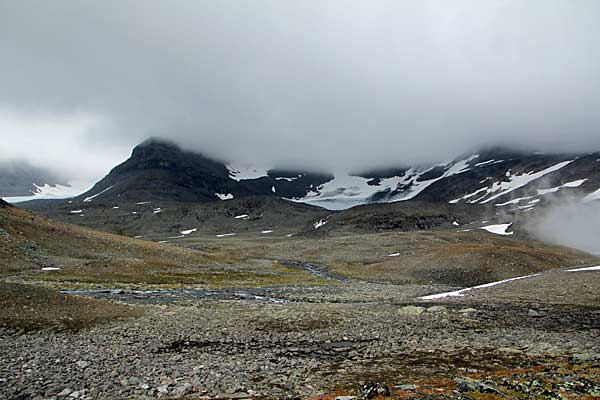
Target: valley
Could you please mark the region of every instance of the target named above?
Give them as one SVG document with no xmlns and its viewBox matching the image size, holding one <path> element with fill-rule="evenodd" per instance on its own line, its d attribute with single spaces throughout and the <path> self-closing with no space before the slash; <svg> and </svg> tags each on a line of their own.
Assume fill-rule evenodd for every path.
<svg viewBox="0 0 600 400">
<path fill-rule="evenodd" d="M 481 215 L 463 209 L 410 204 L 392 205 L 387 220 L 399 222 L 383 226 L 362 222 L 385 210 L 356 209 L 340 213 L 274 199 L 253 198 L 206 204 L 54 203 L 34 206 L 48 217 L 5 204 L 0 210 L 2 290 L 0 324 L 2 398 L 220 398 L 334 398 L 338 396 L 386 396 L 394 398 L 525 398 L 552 394 L 566 399 L 597 395 L 600 346 L 599 273 L 594 267 L 600 260 L 586 253 L 533 241 L 523 235 L 498 235 L 479 228 L 461 233 L 452 222 L 479 222 Z M 500 283 L 455 293 L 462 289 L 504 280 Z"/>
</svg>

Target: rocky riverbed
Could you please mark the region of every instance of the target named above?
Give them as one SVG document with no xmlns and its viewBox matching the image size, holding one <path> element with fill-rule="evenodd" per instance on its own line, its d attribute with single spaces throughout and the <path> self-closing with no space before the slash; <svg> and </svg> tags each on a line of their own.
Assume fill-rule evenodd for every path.
<svg viewBox="0 0 600 400">
<path fill-rule="evenodd" d="M 98 325 L 77 331 L 0 331 L 0 399 L 112 399 L 135 398 L 312 398 L 331 394 L 370 397 L 358 386 L 385 386 L 392 397 L 433 398 L 418 390 L 437 387 L 437 398 L 475 398 L 466 393 L 517 393 L 521 383 L 536 379 L 563 397 L 598 394 L 592 380 L 599 378 L 600 350 L 600 314 L 598 308 L 556 304 L 534 309 L 526 303 L 512 304 L 463 298 L 440 302 L 423 302 L 419 296 L 452 288 L 411 285 L 338 283 L 329 285 L 251 290 L 243 288 L 212 292 L 192 291 L 178 296 L 172 291 L 147 293 L 149 302 L 142 292 L 101 290 L 78 295 L 98 296 L 132 304 L 145 312 L 141 317 Z M 504 383 L 494 373 L 510 370 L 528 371 L 523 379 L 507 376 Z M 577 365 L 565 372 L 564 365 Z M 552 389 L 554 380 L 563 384 Z"/>
</svg>

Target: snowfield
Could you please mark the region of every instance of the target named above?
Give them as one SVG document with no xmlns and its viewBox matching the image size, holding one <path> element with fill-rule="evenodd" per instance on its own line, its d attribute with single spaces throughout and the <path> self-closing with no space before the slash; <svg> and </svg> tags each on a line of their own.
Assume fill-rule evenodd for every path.
<svg viewBox="0 0 600 400">
<path fill-rule="evenodd" d="M 345 209 L 356 205 L 368 203 L 375 194 L 385 194 L 385 201 L 391 202 L 411 200 L 432 184 L 447 177 L 466 172 L 470 170 L 469 163 L 480 155 L 473 155 L 463 160 L 442 164 L 438 164 L 426 169 L 420 169 L 412 168 L 405 171 L 403 175 L 379 179 L 376 185 L 374 179 L 345 173 L 335 173 L 333 179 L 321 185 L 315 190 L 308 193 L 305 197 L 289 199 L 293 201 L 314 204 L 333 210 Z M 446 168 L 441 176 L 427 180 L 419 180 L 424 175 L 439 167 Z"/>
<path fill-rule="evenodd" d="M 39 186 L 33 183 L 34 189 L 31 195 L 23 196 L 3 197 L 3 199 L 9 203 L 16 203 L 33 200 L 48 199 L 66 199 L 77 196 L 82 193 L 90 189 L 93 185 L 88 182 L 70 182 L 68 186 L 59 185 L 51 186 L 47 184 L 43 186 Z"/>
</svg>

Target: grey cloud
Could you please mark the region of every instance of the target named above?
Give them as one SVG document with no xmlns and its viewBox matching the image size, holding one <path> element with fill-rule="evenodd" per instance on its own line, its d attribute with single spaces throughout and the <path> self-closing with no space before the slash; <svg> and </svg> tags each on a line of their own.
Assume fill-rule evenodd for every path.
<svg viewBox="0 0 600 400">
<path fill-rule="evenodd" d="M 268 165 L 276 164 L 345 169 L 442 160 L 484 145 L 500 144 L 549 151 L 577 151 L 600 148 L 600 54 L 600 3 L 594 0 L 468 1 L 230 1 L 56 1 L 0 0 L 0 119 L 8 112 L 35 117 L 53 115 L 59 120 L 83 114 L 103 122 L 92 127 L 82 127 L 76 142 L 56 130 L 31 133 L 49 152 L 73 154 L 66 167 L 85 162 L 90 147 L 98 153 L 92 169 L 105 170 L 147 136 L 161 136 L 215 156 Z M 0 150 L 1 157 L 27 152 L 21 140 Z M 19 133 L 2 131 L 2 138 Z"/>
</svg>

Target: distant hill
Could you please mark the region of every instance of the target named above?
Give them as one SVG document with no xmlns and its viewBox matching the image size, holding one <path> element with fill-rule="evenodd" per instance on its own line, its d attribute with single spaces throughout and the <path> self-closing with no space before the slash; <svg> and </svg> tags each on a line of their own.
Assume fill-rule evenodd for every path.
<svg viewBox="0 0 600 400">
<path fill-rule="evenodd" d="M 24 161 L 0 161 L 0 197 L 30 196 L 38 191 L 45 186 L 67 185 L 66 179 L 62 178 L 57 174 L 32 165 Z"/>
</svg>

